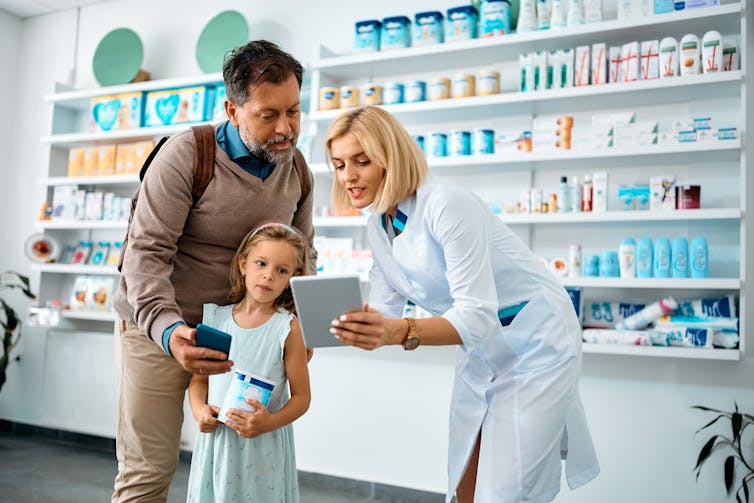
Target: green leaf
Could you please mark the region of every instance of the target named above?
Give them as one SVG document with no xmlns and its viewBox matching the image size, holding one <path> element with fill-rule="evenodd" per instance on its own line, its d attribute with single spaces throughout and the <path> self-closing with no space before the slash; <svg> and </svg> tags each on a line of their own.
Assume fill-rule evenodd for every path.
<svg viewBox="0 0 754 503">
<path fill-rule="evenodd" d="M 731 423 L 733 438 L 734 443 L 739 439 L 740 435 L 742 422 L 742 418 L 741 414 L 737 411 L 733 413 L 731 419 Z"/>
<path fill-rule="evenodd" d="M 724 414 L 720 414 L 714 419 L 696 431 L 696 433 L 698 433 L 704 429 L 705 429 L 712 425 L 720 419 L 726 416 Z"/>
<path fill-rule="evenodd" d="M 726 491 L 730 496 L 732 489 L 733 485 L 733 481 L 735 474 L 735 459 L 732 455 L 725 459 L 724 468 L 724 476 Z"/>
<path fill-rule="evenodd" d="M 701 465 L 704 463 L 711 453 L 715 442 L 720 435 L 715 435 L 709 439 L 702 448 L 699 454 L 697 462 L 694 470 L 700 469 Z"/>
<path fill-rule="evenodd" d="M 743 490 L 744 495 L 746 503 L 750 502 L 749 501 L 749 497 L 748 482 L 746 478 L 745 478 L 742 484 Z"/>
<path fill-rule="evenodd" d="M 714 409 L 699 405 L 695 405 L 690 408 L 693 408 L 705 411 L 715 412 L 723 414 L 727 414 L 725 412 L 720 410 Z"/>
</svg>

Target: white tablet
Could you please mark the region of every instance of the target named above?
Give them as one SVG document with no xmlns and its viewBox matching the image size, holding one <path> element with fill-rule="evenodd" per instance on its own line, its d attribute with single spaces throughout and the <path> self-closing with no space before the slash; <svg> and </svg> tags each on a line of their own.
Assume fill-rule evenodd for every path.
<svg viewBox="0 0 754 503">
<path fill-rule="evenodd" d="M 363 305 L 359 275 L 351 274 L 349 275 L 303 276 L 295 276 L 290 279 L 291 288 L 306 346 L 311 348 L 320 347 L 342 346 L 343 344 L 330 333 L 331 321 L 346 312 L 363 310 Z"/>
</svg>

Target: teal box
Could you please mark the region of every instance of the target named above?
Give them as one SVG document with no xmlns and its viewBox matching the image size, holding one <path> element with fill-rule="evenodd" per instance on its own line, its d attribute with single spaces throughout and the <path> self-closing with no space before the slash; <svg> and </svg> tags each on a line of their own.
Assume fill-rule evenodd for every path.
<svg viewBox="0 0 754 503">
<path fill-rule="evenodd" d="M 210 86 L 198 86 L 146 92 L 144 118 L 144 126 L 151 127 L 205 121 L 206 104 L 209 98 Z"/>
<path fill-rule="evenodd" d="M 357 52 L 372 52 L 380 50 L 380 45 L 381 29 L 382 23 L 378 20 L 363 20 L 355 23 L 355 32 L 354 47 Z"/>
<path fill-rule="evenodd" d="M 470 5 L 455 7 L 447 9 L 446 26 L 446 41 L 473 39 L 478 37 L 478 12 L 476 8 Z"/>
<path fill-rule="evenodd" d="M 410 27 L 411 23 L 408 17 L 404 16 L 395 16 L 382 19 L 382 23 L 380 44 L 381 50 L 386 50 L 404 48 L 410 47 L 411 43 L 410 32 Z"/>
<path fill-rule="evenodd" d="M 136 128 L 141 127 L 142 121 L 143 93 L 139 92 L 134 92 L 122 94 L 95 97 L 90 100 L 90 130 L 103 132 Z"/>
<path fill-rule="evenodd" d="M 416 46 L 440 43 L 444 42 L 444 17 L 442 13 L 438 11 L 428 11 L 415 14 L 413 34 L 413 45 Z"/>
<path fill-rule="evenodd" d="M 481 12 L 480 17 L 480 36 L 483 37 L 501 35 L 507 34 L 511 32 L 511 3 L 507 0 L 482 0 L 480 7 Z"/>
</svg>

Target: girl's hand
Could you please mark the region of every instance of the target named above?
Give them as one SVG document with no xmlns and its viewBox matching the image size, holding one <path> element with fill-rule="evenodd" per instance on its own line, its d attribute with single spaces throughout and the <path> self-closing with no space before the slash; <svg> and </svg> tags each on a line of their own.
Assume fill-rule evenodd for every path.
<svg viewBox="0 0 754 503">
<path fill-rule="evenodd" d="M 372 350 L 385 345 L 402 343 L 408 333 L 408 325 L 404 320 L 400 319 L 385 318 L 376 310 L 365 304 L 364 311 L 356 311 L 343 314 L 339 319 L 332 320 L 330 332 L 343 343 L 368 350 Z"/>
<path fill-rule="evenodd" d="M 219 413 L 219 407 L 207 404 L 205 404 L 196 418 L 200 431 L 206 433 L 214 431 L 219 423 L 217 417 Z"/>
<path fill-rule="evenodd" d="M 256 400 L 252 399 L 246 399 L 247 403 L 254 407 L 257 411 L 253 412 L 244 411 L 236 409 L 230 409 L 226 415 L 231 421 L 227 422 L 226 425 L 236 431 L 238 435 L 249 439 L 254 438 L 271 431 L 275 429 L 272 419 L 272 415 L 265 406 Z"/>
</svg>

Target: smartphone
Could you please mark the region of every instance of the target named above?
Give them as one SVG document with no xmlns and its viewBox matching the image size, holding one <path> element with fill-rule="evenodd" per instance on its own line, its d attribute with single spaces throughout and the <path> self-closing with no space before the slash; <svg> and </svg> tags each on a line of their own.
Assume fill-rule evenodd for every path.
<svg viewBox="0 0 754 503">
<path fill-rule="evenodd" d="M 221 351 L 228 355 L 230 350 L 231 340 L 232 339 L 231 335 L 216 329 L 200 323 L 196 327 L 196 335 L 195 342 L 196 346 L 204 347 Z"/>
</svg>

